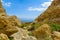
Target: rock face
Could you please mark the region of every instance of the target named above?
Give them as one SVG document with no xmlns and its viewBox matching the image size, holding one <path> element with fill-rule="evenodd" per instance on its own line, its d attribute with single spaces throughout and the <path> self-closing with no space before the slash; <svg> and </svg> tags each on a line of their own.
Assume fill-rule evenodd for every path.
<svg viewBox="0 0 60 40">
<path fill-rule="evenodd" d="M 34 37 L 35 35 L 38 39 L 39 40 L 52 40 L 51 34 L 51 30 L 49 25 L 48 24 L 44 24 L 38 28 L 32 33 L 34 33 Z"/>
<path fill-rule="evenodd" d="M 1 0 L 0 1 L 0 16 L 6 16 L 6 12 L 2 5 Z"/>
<path fill-rule="evenodd" d="M 13 24 L 13 25 L 21 27 L 20 26 L 22 25 L 19 19 L 15 16 L 10 16 L 9 18 L 8 16 L 9 22 L 10 20 Z"/>
<path fill-rule="evenodd" d="M 14 36 L 14 39 L 12 40 L 37 40 L 35 37 L 31 36 L 29 36 L 27 31 L 23 29 L 19 28 L 17 28 L 21 26 L 21 22 L 19 20 L 16 16 L 9 16 L 7 15 L 5 10 L 3 9 L 2 5 L 1 0 L 0 1 L 0 40 L 9 40 L 7 36 L 9 36 L 10 38 L 11 34 L 13 38 Z M 4 34 L 1 34 L 2 33 Z M 14 34 L 14 33 L 15 33 L 16 34 Z M 6 34 L 6 35 L 5 36 L 5 34 Z M 13 35 L 12 35 L 12 34 L 13 34 Z"/>
<path fill-rule="evenodd" d="M 54 40 L 60 40 L 60 32 L 54 31 L 53 34 Z"/>
<path fill-rule="evenodd" d="M 0 33 L 3 33 L 8 35 L 8 36 L 18 31 L 18 29 L 17 29 L 15 25 L 14 27 L 10 21 L 9 21 L 7 17 L 0 17 Z"/>
<path fill-rule="evenodd" d="M 38 17 L 35 21 L 36 22 L 42 22 L 47 19 L 47 21 L 56 22 L 57 21 L 57 24 L 60 24 L 60 0 L 54 0 L 52 3 L 45 12 L 44 12 L 39 16 Z M 56 18 L 57 20 L 55 20 Z"/>
<path fill-rule="evenodd" d="M 2 33 L 0 35 L 0 40 L 9 40 L 8 36 Z"/>
<path fill-rule="evenodd" d="M 14 37 L 14 40 L 37 40 L 35 37 L 31 36 L 28 35 L 28 31 L 24 30 L 25 29 L 18 28 L 19 31 L 16 33 L 10 36 Z"/>
<path fill-rule="evenodd" d="M 21 23 L 16 16 L 9 16 L 7 15 L 5 10 L 2 5 L 1 0 L 0 1 L 0 33 L 3 33 L 7 35 L 8 36 L 12 35 L 12 34 L 17 32 L 19 30 L 15 27 L 18 27 L 22 24 Z"/>
</svg>

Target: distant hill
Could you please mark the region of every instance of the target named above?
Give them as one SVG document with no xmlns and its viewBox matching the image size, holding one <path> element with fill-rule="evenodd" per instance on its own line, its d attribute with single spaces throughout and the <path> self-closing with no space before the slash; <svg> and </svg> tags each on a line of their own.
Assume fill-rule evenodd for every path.
<svg viewBox="0 0 60 40">
<path fill-rule="evenodd" d="M 19 18 L 21 22 L 33 22 L 35 20 L 31 19 L 23 18 Z"/>
</svg>

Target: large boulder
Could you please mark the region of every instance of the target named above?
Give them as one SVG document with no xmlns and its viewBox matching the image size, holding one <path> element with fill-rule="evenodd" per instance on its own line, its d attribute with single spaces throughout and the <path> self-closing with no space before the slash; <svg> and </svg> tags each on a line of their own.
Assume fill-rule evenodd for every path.
<svg viewBox="0 0 60 40">
<path fill-rule="evenodd" d="M 34 36 L 38 38 L 38 40 L 52 40 L 51 33 L 51 29 L 49 25 L 48 24 L 44 24 L 38 28 L 34 31 L 33 30 Z"/>
<path fill-rule="evenodd" d="M 2 33 L 0 35 L 0 40 L 9 40 L 8 36 Z"/>
<path fill-rule="evenodd" d="M 53 39 L 56 40 L 60 40 L 60 32 L 54 31 L 53 32 Z"/>
<path fill-rule="evenodd" d="M 8 18 L 9 22 L 10 20 L 12 24 L 13 23 L 14 26 L 16 26 L 20 27 L 22 24 L 18 18 L 16 17 L 18 16 L 9 16 Z"/>
<path fill-rule="evenodd" d="M 7 17 L 5 17 L 1 16 L 0 19 L 0 33 L 3 33 L 9 36 L 14 33 L 18 31 L 18 29 L 17 29 L 15 25 L 14 27 L 10 21 L 9 21 Z"/>
<path fill-rule="evenodd" d="M 13 39 L 15 40 L 37 40 L 35 37 L 31 36 L 28 35 L 28 31 L 20 28 L 18 28 L 18 32 L 10 36 L 15 38 Z"/>
</svg>

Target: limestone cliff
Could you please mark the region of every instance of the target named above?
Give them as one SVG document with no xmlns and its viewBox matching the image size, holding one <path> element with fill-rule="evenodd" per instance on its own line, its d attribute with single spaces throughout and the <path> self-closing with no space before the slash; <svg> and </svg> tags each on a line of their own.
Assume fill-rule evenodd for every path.
<svg viewBox="0 0 60 40">
<path fill-rule="evenodd" d="M 54 0 L 51 4 L 47 9 L 45 12 L 44 12 L 39 16 L 38 17 L 35 21 L 36 22 L 41 22 L 45 21 L 43 22 L 50 21 L 60 24 L 60 0 Z"/>
</svg>

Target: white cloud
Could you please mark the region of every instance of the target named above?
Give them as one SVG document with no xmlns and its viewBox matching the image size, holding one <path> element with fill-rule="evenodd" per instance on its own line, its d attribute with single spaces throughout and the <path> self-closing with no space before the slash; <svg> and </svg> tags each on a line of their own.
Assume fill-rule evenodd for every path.
<svg viewBox="0 0 60 40">
<path fill-rule="evenodd" d="M 42 11 L 46 9 L 47 8 L 37 8 L 29 7 L 28 10 L 31 11 Z"/>
<path fill-rule="evenodd" d="M 52 1 L 54 0 L 50 0 Z"/>
<path fill-rule="evenodd" d="M 3 4 L 3 6 L 8 7 L 10 7 L 12 3 L 10 2 L 5 2 L 2 0 L 1 1 Z"/>
<path fill-rule="evenodd" d="M 47 9 L 50 4 L 51 4 L 52 0 L 50 0 L 50 1 L 42 3 L 42 5 L 41 3 L 39 9 L 38 7 L 34 8 L 35 7 L 29 7 L 28 10 L 31 11 L 43 11 Z"/>
<path fill-rule="evenodd" d="M 40 5 L 43 7 L 47 7 L 52 3 L 50 2 L 44 2 L 44 3 Z"/>
<path fill-rule="evenodd" d="M 50 2 L 45 2 L 41 4 L 41 6 L 46 7 L 48 7 L 50 4 L 51 6 L 51 4 L 53 0 L 48 1 Z"/>
<path fill-rule="evenodd" d="M 11 6 L 11 2 L 7 2 L 6 4 L 5 2 L 5 6 L 11 7 L 9 6 Z"/>
<path fill-rule="evenodd" d="M 1 2 L 5 2 L 2 0 L 1 0 Z"/>
</svg>

